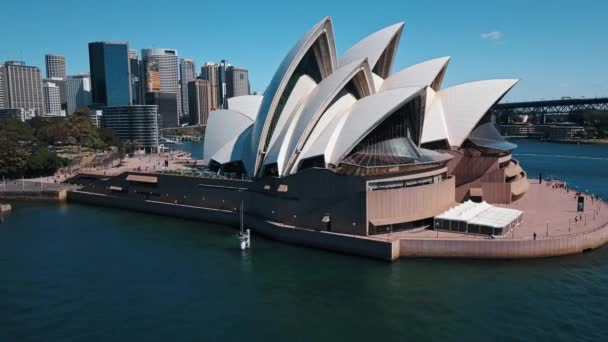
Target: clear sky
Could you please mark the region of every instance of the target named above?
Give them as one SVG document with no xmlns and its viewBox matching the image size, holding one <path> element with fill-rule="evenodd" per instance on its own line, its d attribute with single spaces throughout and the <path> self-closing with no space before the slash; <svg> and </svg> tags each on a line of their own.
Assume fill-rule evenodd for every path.
<svg viewBox="0 0 608 342">
<path fill-rule="evenodd" d="M 252 90 L 263 91 L 283 57 L 300 35 L 322 18 L 329 15 L 333 18 L 338 54 L 374 31 L 400 21 L 406 24 L 394 69 L 399 69 L 424 60 L 448 55 L 453 57 L 443 86 L 469 81 L 493 78 L 517 78 L 522 79 L 506 99 L 510 101 L 572 97 L 591 97 L 608 96 L 608 27 L 604 21 L 608 10 L 607 0 L 374 0 L 317 0 L 291 1 L 246 0 L 224 1 L 190 0 L 167 1 L 149 0 L 22 0 L 3 3 L 0 30 L 0 60 L 20 59 L 44 69 L 44 53 L 64 54 L 67 59 L 69 73 L 89 72 L 87 42 L 103 40 L 128 41 L 133 49 L 157 47 L 178 49 L 180 57 L 195 58 L 198 68 L 202 62 L 226 59 L 232 64 L 249 68 Z"/>
</svg>

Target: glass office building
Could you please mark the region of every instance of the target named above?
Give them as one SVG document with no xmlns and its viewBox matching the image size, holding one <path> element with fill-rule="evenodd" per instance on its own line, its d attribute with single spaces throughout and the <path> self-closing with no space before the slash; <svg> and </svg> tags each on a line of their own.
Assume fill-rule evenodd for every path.
<svg viewBox="0 0 608 342">
<path fill-rule="evenodd" d="M 132 99 L 130 83 L 129 51 L 127 42 L 94 42 L 89 44 L 89 51 L 90 71 L 92 90 L 92 101 L 94 106 L 124 106 L 132 104 Z"/>
</svg>

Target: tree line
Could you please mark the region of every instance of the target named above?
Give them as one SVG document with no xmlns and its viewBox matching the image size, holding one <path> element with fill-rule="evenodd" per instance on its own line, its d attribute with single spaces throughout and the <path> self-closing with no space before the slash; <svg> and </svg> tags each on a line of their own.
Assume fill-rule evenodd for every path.
<svg viewBox="0 0 608 342">
<path fill-rule="evenodd" d="M 25 122 L 15 119 L 0 119 L 0 175 L 8 178 L 33 177 L 40 177 L 53 175 L 59 168 L 69 165 L 71 161 L 58 155 L 53 151 L 51 147 L 64 147 L 73 146 L 95 150 L 107 150 L 114 145 L 122 151 L 122 145 L 117 135 L 110 129 L 94 127 L 91 123 L 89 109 L 83 109 L 77 111 L 68 118 L 50 118 L 36 117 Z"/>
</svg>

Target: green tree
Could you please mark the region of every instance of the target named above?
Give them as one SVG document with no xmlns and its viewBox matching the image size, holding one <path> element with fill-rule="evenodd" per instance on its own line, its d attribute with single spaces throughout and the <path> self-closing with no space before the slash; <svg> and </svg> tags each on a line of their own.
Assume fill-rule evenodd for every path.
<svg viewBox="0 0 608 342">
<path fill-rule="evenodd" d="M 99 138 L 108 146 L 114 146 L 119 147 L 121 146 L 121 142 L 119 138 L 113 130 L 108 128 L 100 128 L 96 131 L 98 131 Z"/>
<path fill-rule="evenodd" d="M 56 170 L 60 168 L 65 165 L 65 160 L 59 157 L 54 153 L 43 147 L 38 147 L 31 153 L 25 173 L 26 176 L 31 177 L 35 177 L 48 176 L 54 174 Z"/>
<path fill-rule="evenodd" d="M 23 176 L 27 168 L 32 149 L 36 141 L 31 128 L 27 124 L 15 119 L 2 119 L 0 123 L 0 174 L 9 177 L 19 177 Z"/>
</svg>

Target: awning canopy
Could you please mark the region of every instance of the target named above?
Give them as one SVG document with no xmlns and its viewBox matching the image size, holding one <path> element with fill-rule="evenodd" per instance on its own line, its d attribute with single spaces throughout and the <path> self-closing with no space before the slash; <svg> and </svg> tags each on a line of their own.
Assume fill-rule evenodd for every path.
<svg viewBox="0 0 608 342">
<path fill-rule="evenodd" d="M 518 210 L 498 207 L 492 207 L 470 220 L 468 224 L 485 226 L 489 227 L 498 228 L 503 228 L 508 226 L 512 223 L 518 220 L 522 214 L 522 212 Z"/>
<path fill-rule="evenodd" d="M 523 214 L 524 213 L 518 210 L 493 206 L 485 202 L 479 203 L 475 203 L 470 200 L 450 209 L 442 214 L 435 217 L 436 220 L 454 221 L 465 222 L 469 225 L 476 225 L 497 228 L 504 228 L 509 226 L 515 222 L 519 222 Z"/>
</svg>

